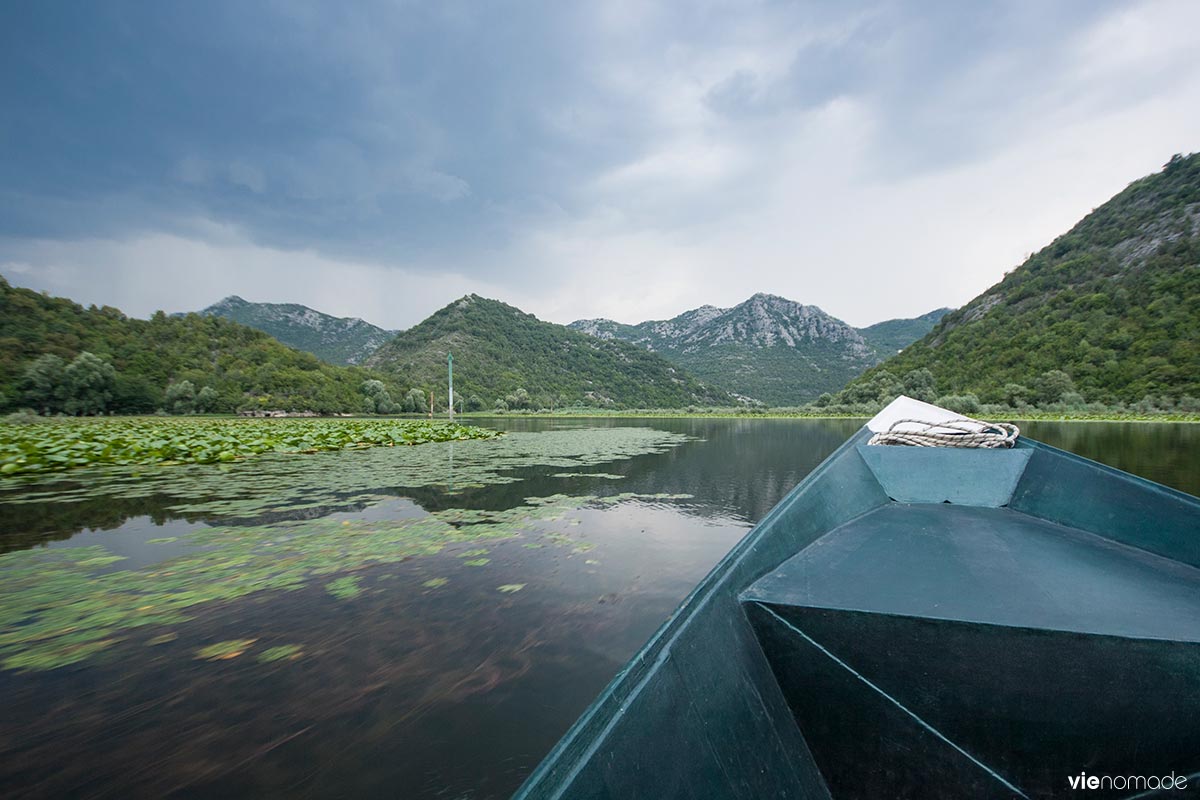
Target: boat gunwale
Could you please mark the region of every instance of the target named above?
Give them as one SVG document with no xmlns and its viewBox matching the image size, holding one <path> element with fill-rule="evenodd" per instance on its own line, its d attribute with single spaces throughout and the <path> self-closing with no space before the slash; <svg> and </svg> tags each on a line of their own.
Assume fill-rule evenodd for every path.
<svg viewBox="0 0 1200 800">
<path fill-rule="evenodd" d="M 557 764 L 560 757 L 570 749 L 595 720 L 607 702 L 616 701 L 622 708 L 637 695 L 654 673 L 654 669 L 670 656 L 669 647 L 712 597 L 715 590 L 730 577 L 734 567 L 771 529 L 777 520 L 801 497 L 816 486 L 823 475 L 848 452 L 861 459 L 855 448 L 868 438 L 865 425 L 850 436 L 792 488 L 770 511 L 743 536 L 691 591 L 651 636 L 605 686 L 546 755 L 513 795 L 513 800 L 524 798 Z M 557 784 L 551 796 L 559 797 L 604 738 L 603 733 L 612 727 L 619 715 L 613 714 L 599 729 L 589 745 L 581 750 L 570 769 Z M 877 510 L 890 500 L 842 520 L 830 530 Z M 768 573 L 774 567 L 768 567 L 746 585 Z"/>
</svg>

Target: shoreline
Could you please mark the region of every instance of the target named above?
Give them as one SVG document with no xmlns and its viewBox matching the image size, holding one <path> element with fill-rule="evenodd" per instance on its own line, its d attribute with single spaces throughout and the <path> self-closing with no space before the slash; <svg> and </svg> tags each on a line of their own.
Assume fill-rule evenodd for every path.
<svg viewBox="0 0 1200 800">
<path fill-rule="evenodd" d="M 866 413 L 855 414 L 783 412 L 743 413 L 722 411 L 709 413 L 667 409 L 639 409 L 633 410 L 550 412 L 507 411 L 503 412 L 468 412 L 455 414 L 453 420 L 502 419 L 737 419 L 788 420 L 868 420 L 874 415 Z M 30 418 L 17 422 L 0 418 L 0 424 L 20 424 L 31 422 L 126 420 L 134 419 L 163 420 L 303 420 L 353 420 L 357 419 L 406 421 L 431 420 L 428 414 L 367 415 L 357 414 L 311 414 L 297 413 L 293 415 L 268 417 L 254 417 L 238 414 L 133 415 L 53 416 Z M 1179 413 L 1112 415 L 1060 412 L 1024 412 L 1016 415 L 981 413 L 973 416 L 984 421 L 1023 422 L 1181 423 L 1200 423 L 1200 413 Z M 445 411 L 434 414 L 431 421 L 449 422 Z"/>
</svg>

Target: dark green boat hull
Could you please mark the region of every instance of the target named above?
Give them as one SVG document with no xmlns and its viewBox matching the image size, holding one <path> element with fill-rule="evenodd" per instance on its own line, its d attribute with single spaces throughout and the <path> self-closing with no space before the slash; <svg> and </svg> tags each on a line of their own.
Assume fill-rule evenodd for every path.
<svg viewBox="0 0 1200 800">
<path fill-rule="evenodd" d="M 1161 796 L 1187 796 L 1200 780 L 1200 500 L 1027 439 L 1010 451 L 867 446 L 864 430 L 841 447 L 786 497 L 726 556 L 588 709 L 517 793 L 517 798 L 889 798 L 1134 797 L 1131 779 L 1191 776 L 1187 791 L 1162 791 Z M 1104 788 L 1077 792 L 1068 781 L 1081 774 L 1110 777 Z"/>
</svg>

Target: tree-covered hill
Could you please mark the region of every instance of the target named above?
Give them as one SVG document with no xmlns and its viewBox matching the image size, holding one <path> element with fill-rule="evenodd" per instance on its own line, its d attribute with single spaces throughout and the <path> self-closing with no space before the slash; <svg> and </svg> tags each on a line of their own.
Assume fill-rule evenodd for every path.
<svg viewBox="0 0 1200 800">
<path fill-rule="evenodd" d="M 860 333 L 881 359 L 888 358 L 924 337 L 942 317 L 951 312 L 952 308 L 941 308 L 912 319 L 891 319 L 858 329 Z"/>
<path fill-rule="evenodd" d="M 363 381 L 380 376 L 363 369 L 331 366 L 315 356 L 289 348 L 264 333 L 226 319 L 196 315 L 168 316 L 159 311 L 149 320 L 133 319 L 112 307 L 83 307 L 74 302 L 11 286 L 0 277 L 0 407 L 7 409 L 41 405 L 30 400 L 30 367 L 42 356 L 53 356 L 40 362 L 48 374 L 78 361 L 105 384 L 101 391 L 110 397 L 102 408 L 80 407 L 81 412 L 109 411 L 144 413 L 168 407 L 192 408 L 197 395 L 207 387 L 203 410 L 222 411 L 257 408 L 330 412 L 363 410 Z M 79 356 L 90 352 L 102 364 L 111 365 L 113 374 L 106 378 L 94 361 Z"/>
<path fill-rule="evenodd" d="M 1007 402 L 1014 406 L 1042 395 L 1081 394 L 1081 400 L 1106 404 L 1140 402 L 1168 406 L 1184 397 L 1200 398 L 1200 154 L 1173 157 L 1161 171 L 1133 183 L 966 306 L 945 316 L 928 335 L 854 381 L 835 401 L 856 402 L 865 394 L 887 394 L 894 379 L 920 369 L 930 370 L 939 394 L 974 394 L 983 402 Z"/>
<path fill-rule="evenodd" d="M 200 311 L 201 315 L 223 317 L 265 332 L 284 344 L 315 355 L 329 363 L 343 365 L 362 364 L 376 349 L 393 336 L 395 332 L 383 329 L 357 318 L 338 318 L 302 305 L 250 302 L 235 295 L 226 298 Z"/>
<path fill-rule="evenodd" d="M 601 340 L 537 318 L 507 304 L 471 294 L 453 302 L 385 344 L 368 361 L 369 366 L 404 377 L 414 386 L 433 389 L 444 398 L 447 354 L 453 352 L 456 396 L 470 409 L 512 406 L 534 408 L 581 404 L 619 408 L 654 408 L 733 403 L 733 399 L 726 393 L 706 385 L 654 353 L 622 341 Z"/>
</svg>

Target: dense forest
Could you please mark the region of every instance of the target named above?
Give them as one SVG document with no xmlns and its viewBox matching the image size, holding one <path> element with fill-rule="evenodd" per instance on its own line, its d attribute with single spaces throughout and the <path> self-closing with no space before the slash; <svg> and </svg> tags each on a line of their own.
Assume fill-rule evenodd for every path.
<svg viewBox="0 0 1200 800">
<path fill-rule="evenodd" d="M 325 413 L 363 410 L 368 403 L 376 409 L 380 392 L 400 393 L 391 379 L 364 369 L 328 365 L 315 356 L 286 347 L 263 332 L 217 317 L 195 315 L 168 316 L 159 311 L 149 320 L 133 319 L 112 307 L 83 307 L 71 301 L 13 287 L 0 277 L 0 408 L 8 410 L 27 407 L 40 412 L 78 414 L 212 411 L 229 412 L 245 409 L 309 410 Z"/>
<path fill-rule="evenodd" d="M 881 360 L 888 358 L 926 335 L 938 321 L 954 309 L 940 308 L 915 318 L 907 319 L 893 319 L 880 322 L 867 327 L 858 329 L 860 333 L 875 350 Z"/>
<path fill-rule="evenodd" d="M 366 363 L 391 374 L 407 376 L 416 387 L 444 387 L 448 352 L 454 355 L 455 388 L 465 410 L 532 409 L 580 405 L 614 408 L 680 408 L 690 405 L 730 405 L 732 396 L 706 385 L 658 355 L 626 342 L 599 339 L 539 319 L 501 302 L 471 294 L 443 308 L 382 346 Z"/>
<path fill-rule="evenodd" d="M 927 373 L 938 394 L 1018 407 L 1029 403 L 1104 404 L 1138 404 L 1148 410 L 1196 405 L 1200 392 L 1200 154 L 1173 157 L 1160 172 L 1135 182 L 963 308 L 947 314 L 926 337 L 862 376 L 824 404 L 842 404 L 885 399 L 915 375 Z"/>
</svg>

